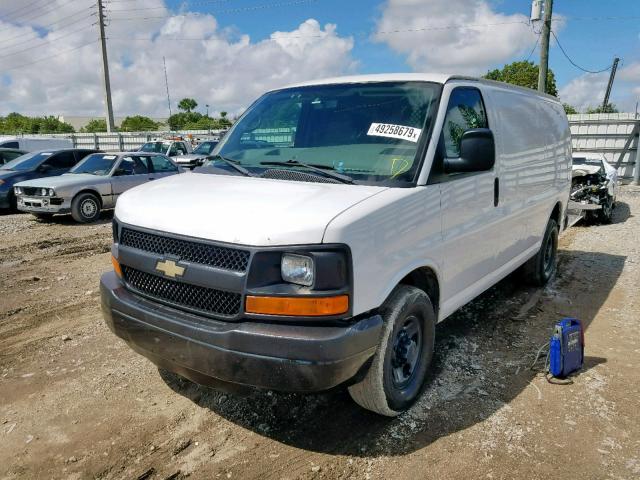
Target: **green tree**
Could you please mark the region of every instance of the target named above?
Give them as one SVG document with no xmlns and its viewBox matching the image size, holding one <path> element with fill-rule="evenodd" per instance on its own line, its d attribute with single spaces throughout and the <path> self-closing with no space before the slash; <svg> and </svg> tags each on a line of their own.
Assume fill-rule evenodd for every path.
<svg viewBox="0 0 640 480">
<path fill-rule="evenodd" d="M 601 105 L 597 107 L 591 107 L 587 108 L 586 112 L 587 114 L 608 113 L 619 113 L 619 111 L 616 106 L 615 104 L 609 103 L 603 106 Z"/>
<path fill-rule="evenodd" d="M 131 132 L 150 131 L 154 131 L 158 129 L 161 123 L 155 121 L 148 117 L 139 115 L 133 116 L 127 116 L 122 122 L 120 127 L 120 131 Z"/>
<path fill-rule="evenodd" d="M 107 132 L 107 125 L 105 119 L 93 119 L 87 123 L 84 127 L 82 127 L 80 131 L 84 133 L 90 133 Z"/>
<path fill-rule="evenodd" d="M 75 130 L 70 124 L 62 122 L 57 118 L 53 116 L 35 117 L 29 117 L 13 112 L 4 117 L 0 117 L 0 133 L 11 134 L 27 133 L 27 134 L 50 133 L 73 133 Z"/>
<path fill-rule="evenodd" d="M 517 61 L 510 64 L 506 65 L 501 69 L 495 69 L 488 72 L 483 78 L 500 81 L 533 89 L 537 89 L 539 70 L 539 66 L 529 61 Z M 549 68 L 547 76 L 546 93 L 557 97 L 557 89 L 554 72 Z"/>
<path fill-rule="evenodd" d="M 579 112 L 573 106 L 567 103 L 563 103 L 562 105 L 563 105 L 565 112 L 567 115 L 572 114 L 576 114 Z"/>
<path fill-rule="evenodd" d="M 198 105 L 196 101 L 194 99 L 190 98 L 183 98 L 178 104 L 178 108 L 188 113 L 192 112 L 197 106 Z"/>
</svg>

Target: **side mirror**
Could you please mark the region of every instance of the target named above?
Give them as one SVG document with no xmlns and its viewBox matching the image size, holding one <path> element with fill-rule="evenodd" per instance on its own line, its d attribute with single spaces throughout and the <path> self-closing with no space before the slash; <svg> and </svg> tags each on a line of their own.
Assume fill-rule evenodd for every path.
<svg viewBox="0 0 640 480">
<path fill-rule="evenodd" d="M 52 166 L 47 164 L 42 164 L 37 168 L 38 172 L 45 173 L 46 173 L 52 170 Z"/>
<path fill-rule="evenodd" d="M 489 128 L 469 129 L 462 135 L 460 143 L 460 154 L 459 158 L 449 158 L 444 160 L 444 168 L 446 173 L 458 173 L 477 172 L 490 170 L 495 165 L 495 143 L 493 133 Z"/>
</svg>

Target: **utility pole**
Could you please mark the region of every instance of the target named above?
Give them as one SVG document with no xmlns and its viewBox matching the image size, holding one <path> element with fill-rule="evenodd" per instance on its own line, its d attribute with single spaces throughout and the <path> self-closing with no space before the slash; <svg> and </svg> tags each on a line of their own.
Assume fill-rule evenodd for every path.
<svg viewBox="0 0 640 480">
<path fill-rule="evenodd" d="M 98 14 L 98 22 L 101 46 L 104 80 L 106 115 L 106 120 L 107 132 L 111 132 L 115 129 L 111 94 L 111 90 L 108 65 L 107 49 L 106 48 L 105 32 L 104 9 L 103 0 L 97 0 Z"/>
<path fill-rule="evenodd" d="M 163 55 L 163 60 L 164 72 L 166 89 L 167 99 L 168 104 L 169 116 L 170 118 L 172 115 L 171 108 L 171 104 L 169 91 L 168 78 L 167 74 L 166 61 L 164 56 Z"/>
<path fill-rule="evenodd" d="M 545 93 L 546 89 L 548 67 L 549 49 L 549 44 L 551 28 L 553 0 L 545 0 L 543 28 L 541 34 L 541 44 L 540 59 L 538 83 L 538 91 Z"/>
<path fill-rule="evenodd" d="M 602 111 L 604 112 L 609 102 L 610 95 L 615 77 L 619 61 L 619 57 L 615 57 L 612 66 L 611 70 L 608 84 L 603 102 L 602 107 Z"/>
</svg>

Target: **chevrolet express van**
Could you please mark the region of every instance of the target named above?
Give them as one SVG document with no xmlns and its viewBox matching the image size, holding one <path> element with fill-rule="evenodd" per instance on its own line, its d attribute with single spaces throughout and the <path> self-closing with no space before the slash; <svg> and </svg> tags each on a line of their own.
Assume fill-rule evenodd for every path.
<svg viewBox="0 0 640 480">
<path fill-rule="evenodd" d="M 564 228 L 571 176 L 571 133 L 562 105 L 555 98 L 530 90 L 485 80 L 452 75 L 390 74 L 337 78 L 300 84 L 268 92 L 254 103 L 223 138 L 204 168 L 132 189 L 120 197 L 114 214 L 113 270 L 101 278 L 102 309 L 108 326 L 134 349 L 158 365 L 203 385 L 238 384 L 283 391 L 315 392 L 345 385 L 358 405 L 389 417 L 408 409 L 421 393 L 433 354 L 435 325 L 517 268 L 529 283 L 543 285 L 555 274 L 558 231 Z"/>
</svg>

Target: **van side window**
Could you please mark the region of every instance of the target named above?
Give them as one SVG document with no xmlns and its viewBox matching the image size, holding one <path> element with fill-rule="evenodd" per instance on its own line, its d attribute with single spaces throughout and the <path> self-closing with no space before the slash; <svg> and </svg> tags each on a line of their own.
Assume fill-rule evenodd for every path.
<svg viewBox="0 0 640 480">
<path fill-rule="evenodd" d="M 16 141 L 11 141 L 0 144 L 0 148 L 19 148 L 19 143 Z"/>
<path fill-rule="evenodd" d="M 442 132 L 446 157 L 451 158 L 459 157 L 460 153 L 460 144 L 461 138 L 464 132 L 471 129 L 488 127 L 487 119 L 481 95 L 479 90 L 475 88 L 460 87 L 453 90 L 450 97 Z"/>
</svg>

